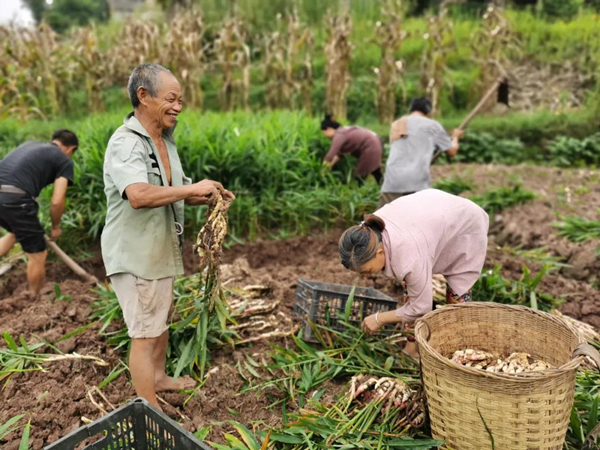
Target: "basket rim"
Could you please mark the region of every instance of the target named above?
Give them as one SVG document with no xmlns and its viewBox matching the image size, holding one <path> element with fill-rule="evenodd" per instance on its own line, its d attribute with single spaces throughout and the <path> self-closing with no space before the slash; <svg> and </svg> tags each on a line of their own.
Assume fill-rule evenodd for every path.
<svg viewBox="0 0 600 450">
<path fill-rule="evenodd" d="M 427 321 L 436 315 L 463 308 L 492 308 L 516 311 L 536 315 L 548 320 L 552 320 L 557 324 L 566 328 L 576 336 L 580 344 L 587 342 L 581 335 L 578 330 L 564 319 L 550 314 L 520 305 L 511 305 L 489 302 L 467 302 L 458 304 L 446 305 L 428 313 L 417 321 L 415 327 L 415 338 L 421 348 L 441 363 L 466 374 L 483 377 L 493 380 L 497 380 L 527 383 L 533 380 L 542 380 L 554 378 L 562 375 L 567 372 L 576 370 L 584 360 L 583 356 L 574 357 L 568 362 L 557 368 L 547 369 L 543 371 L 529 372 L 514 374 L 494 373 L 461 365 L 444 356 L 429 344 L 430 330 Z"/>
</svg>

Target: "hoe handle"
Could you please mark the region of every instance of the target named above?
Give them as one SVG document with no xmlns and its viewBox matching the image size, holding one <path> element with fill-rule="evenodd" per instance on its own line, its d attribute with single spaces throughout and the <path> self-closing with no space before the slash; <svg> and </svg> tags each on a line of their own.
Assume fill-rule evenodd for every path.
<svg viewBox="0 0 600 450">
<path fill-rule="evenodd" d="M 98 283 L 98 279 L 87 272 L 72 259 L 52 240 L 45 236 L 45 240 L 48 245 L 54 252 L 74 273 L 83 279 L 91 283 Z"/>
<path fill-rule="evenodd" d="M 481 109 L 489 99 L 499 88 L 506 80 L 503 78 L 499 78 L 490 88 L 460 125 L 457 129 L 464 130 L 467 126 L 472 120 L 479 113 Z M 442 152 L 439 152 L 434 155 L 431 162 L 432 166 L 440 156 Z"/>
<path fill-rule="evenodd" d="M 500 86 L 504 81 L 504 78 L 499 78 L 495 82 L 481 99 L 479 102 L 462 122 L 458 129 L 464 130 L 474 117 L 478 114 L 481 109 L 493 94 L 497 91 Z"/>
</svg>

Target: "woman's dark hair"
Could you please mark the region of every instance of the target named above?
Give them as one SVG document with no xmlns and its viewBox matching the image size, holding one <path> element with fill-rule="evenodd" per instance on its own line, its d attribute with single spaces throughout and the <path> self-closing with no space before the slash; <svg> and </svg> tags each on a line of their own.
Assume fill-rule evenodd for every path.
<svg viewBox="0 0 600 450">
<path fill-rule="evenodd" d="M 426 115 L 430 114 L 432 107 L 431 101 L 426 98 L 422 97 L 420 98 L 416 98 L 411 101 L 409 112 L 411 113 L 415 111 L 419 111 Z"/>
<path fill-rule="evenodd" d="M 342 235 L 339 241 L 339 250 L 341 262 L 345 268 L 353 271 L 357 271 L 363 266 L 375 257 L 377 251 L 382 239 L 382 233 L 385 228 L 385 222 L 379 217 L 371 214 L 365 216 L 364 220 L 360 225 L 354 226 L 346 230 Z"/>
<path fill-rule="evenodd" d="M 331 114 L 326 114 L 324 119 L 321 122 L 321 130 L 326 130 L 324 129 L 331 128 L 335 129 L 340 128 L 341 124 L 334 120 L 333 115 Z"/>
</svg>

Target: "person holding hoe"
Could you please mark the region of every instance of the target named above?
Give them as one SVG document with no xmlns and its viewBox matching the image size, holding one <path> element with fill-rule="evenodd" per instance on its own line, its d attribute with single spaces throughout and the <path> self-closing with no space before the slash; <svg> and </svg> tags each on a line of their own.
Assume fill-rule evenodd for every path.
<svg viewBox="0 0 600 450">
<path fill-rule="evenodd" d="M 129 366 L 136 393 L 160 409 L 155 392 L 193 388 L 196 383 L 188 376 L 176 380 L 165 373 L 165 364 L 168 341 L 168 320 L 173 310 L 174 278 L 183 273 L 182 244 L 184 205 L 208 205 L 213 195 L 222 195 L 228 204 L 235 196 L 216 181 L 208 180 L 193 183 L 184 174 L 173 136 L 178 116 L 182 110 L 182 91 L 179 82 L 169 70 L 157 64 L 144 64 L 134 69 L 129 79 L 127 90 L 134 110 L 126 117 L 122 126 L 116 130 L 109 141 L 104 160 L 104 181 L 107 204 L 106 224 L 101 237 L 102 254 L 106 270 L 122 310 L 128 333 L 132 340 L 129 358 Z"/>
<path fill-rule="evenodd" d="M 486 256 L 489 221 L 487 213 L 472 201 L 434 189 L 427 189 L 411 195 L 402 197 L 386 205 L 371 215 L 367 215 L 361 224 L 347 229 L 339 239 L 339 251 L 341 262 L 345 268 L 363 274 L 374 274 L 382 271 L 389 277 L 406 282 L 407 300 L 399 310 L 372 314 L 366 317 L 362 324 L 363 331 L 368 334 L 376 333 L 385 324 L 411 323 L 433 309 L 433 274 L 443 274 L 447 281 L 447 291 L 446 298 L 448 303 L 459 303 L 471 300 L 471 288 L 479 278 Z M 416 342 L 409 342 L 404 350 L 413 357 L 417 356 Z"/>
<path fill-rule="evenodd" d="M 56 131 L 52 136 L 51 142 L 25 142 L 7 155 L 0 163 L 0 227 L 9 231 L 0 241 L 0 257 L 5 256 L 18 241 L 27 257 L 27 277 L 29 292 L 33 297 L 38 297 L 45 281 L 45 265 L 47 254 L 45 232 L 38 218 L 39 206 L 36 199 L 44 187 L 53 184 L 53 188 L 50 207 L 50 216 L 52 225 L 50 235 L 53 240 L 57 240 L 61 235 L 60 221 L 65 210 L 67 188 L 74 183 L 74 166 L 72 158 L 79 145 L 77 136 L 71 131 L 64 129 Z"/>
<path fill-rule="evenodd" d="M 408 115 L 403 117 L 392 123 L 390 131 L 390 153 L 386 163 L 385 174 L 380 196 L 379 207 L 384 205 L 400 197 L 414 193 L 431 187 L 430 174 L 430 167 L 434 158 L 443 151 L 451 158 L 455 156 L 459 149 L 459 142 L 464 132 L 460 129 L 455 129 L 451 138 L 440 123 L 430 118 L 432 107 L 431 102 L 425 98 L 414 98 L 411 103 Z"/>
<path fill-rule="evenodd" d="M 355 126 L 341 126 L 329 113 L 321 123 L 321 129 L 324 135 L 332 141 L 330 149 L 324 158 L 323 162 L 326 167 L 331 168 L 337 164 L 343 154 L 349 154 L 357 158 L 358 162 L 354 172 L 355 178 L 362 184 L 368 175 L 372 175 L 379 185 L 382 178 L 381 166 L 382 162 L 383 148 L 380 138 L 373 132 L 367 129 Z"/>
</svg>

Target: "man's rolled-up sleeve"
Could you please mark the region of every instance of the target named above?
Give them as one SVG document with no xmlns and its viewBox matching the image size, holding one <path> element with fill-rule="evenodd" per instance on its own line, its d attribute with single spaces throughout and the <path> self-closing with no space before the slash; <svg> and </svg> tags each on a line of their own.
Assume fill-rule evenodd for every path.
<svg viewBox="0 0 600 450">
<path fill-rule="evenodd" d="M 109 155 L 107 162 L 106 170 L 113 181 L 123 199 L 126 199 L 125 189 L 129 186 L 136 183 L 148 183 L 148 177 L 145 159 L 145 150 L 135 137 L 127 136 L 122 138 L 117 138 L 108 149 Z"/>
<path fill-rule="evenodd" d="M 421 261 L 416 268 L 407 275 L 405 279 L 407 284 L 407 292 L 409 299 L 407 303 L 396 311 L 396 315 L 403 318 L 407 322 L 413 322 L 432 310 L 433 306 L 433 291 L 432 270 L 430 264 L 426 261 Z"/>
<path fill-rule="evenodd" d="M 452 146 L 452 140 L 450 136 L 440 123 L 434 121 L 432 128 L 432 134 L 434 147 L 439 151 L 448 151 Z"/>
<path fill-rule="evenodd" d="M 193 182 L 191 178 L 186 176 L 185 174 L 182 174 L 182 183 L 184 186 L 187 185 L 191 185 Z"/>
</svg>

